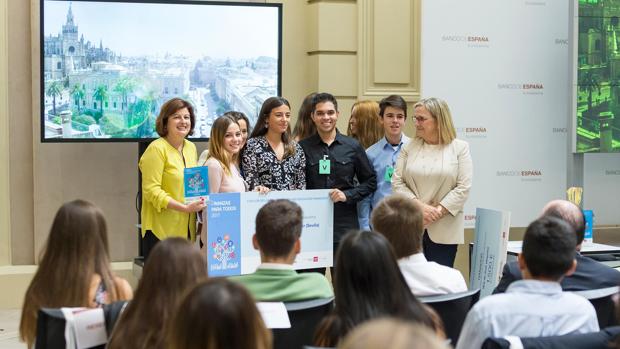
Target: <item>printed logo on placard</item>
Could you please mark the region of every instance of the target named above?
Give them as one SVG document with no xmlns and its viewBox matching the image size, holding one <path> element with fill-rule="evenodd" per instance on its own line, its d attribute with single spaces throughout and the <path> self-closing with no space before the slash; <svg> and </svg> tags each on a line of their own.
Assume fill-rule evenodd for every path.
<svg viewBox="0 0 620 349">
<path fill-rule="evenodd" d="M 620 176 L 620 169 L 614 169 L 610 170 L 605 170 L 605 175 L 608 176 Z"/>
<path fill-rule="evenodd" d="M 448 42 L 462 44 L 468 47 L 477 48 L 488 48 L 491 41 L 489 37 L 484 35 L 474 34 L 447 34 L 441 36 L 442 42 Z"/>
<path fill-rule="evenodd" d="M 458 134 L 467 139 L 480 138 L 487 138 L 487 128 L 483 126 L 469 126 L 467 127 L 457 127 L 456 130 Z"/>
<path fill-rule="evenodd" d="M 497 86 L 498 90 L 508 90 L 519 91 L 526 95 L 544 95 L 544 87 L 543 83 L 533 82 L 521 82 L 523 83 L 515 82 L 507 82 L 505 83 L 498 83 Z"/>
<path fill-rule="evenodd" d="M 212 258 L 219 262 L 214 265 L 210 265 L 211 270 L 221 270 L 234 269 L 239 267 L 239 263 L 236 259 L 237 257 L 235 244 L 228 234 L 223 235 L 225 236 L 218 236 L 216 240 L 212 242 L 211 246 Z"/>
<path fill-rule="evenodd" d="M 543 175 L 542 170 L 536 169 L 527 169 L 523 170 L 500 170 L 496 171 L 496 177 L 519 177 L 523 181 L 527 181 L 531 182 L 538 181 L 542 181 Z"/>
<path fill-rule="evenodd" d="M 318 262 L 318 256 L 314 256 L 313 258 L 313 262 Z"/>
</svg>

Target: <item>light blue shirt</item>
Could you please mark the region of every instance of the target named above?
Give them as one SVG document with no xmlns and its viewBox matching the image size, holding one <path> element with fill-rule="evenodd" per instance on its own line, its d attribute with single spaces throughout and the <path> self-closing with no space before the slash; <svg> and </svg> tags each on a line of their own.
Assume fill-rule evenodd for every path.
<svg viewBox="0 0 620 349">
<path fill-rule="evenodd" d="M 395 147 L 388 143 L 385 136 L 376 143 L 369 147 L 366 151 L 367 156 L 375 172 L 377 180 L 377 189 L 371 194 L 358 203 L 358 217 L 360 229 L 366 230 L 370 230 L 370 214 L 373 207 L 376 207 L 380 200 L 392 193 L 391 185 L 391 181 L 385 181 L 385 175 L 388 167 L 394 168 L 399 154 L 402 147 L 407 144 L 411 139 L 402 133 L 400 144 Z"/>
<path fill-rule="evenodd" d="M 457 344 L 456 349 L 480 348 L 485 339 L 489 337 L 515 336 L 520 337 L 536 337 L 560 335 L 575 333 L 584 333 L 600 331 L 595 310 L 590 302 L 583 297 L 572 293 L 562 291 L 561 285 L 557 282 L 552 282 L 533 280 L 519 280 L 511 284 L 504 294 L 491 295 L 479 301 L 468 313 Z"/>
</svg>

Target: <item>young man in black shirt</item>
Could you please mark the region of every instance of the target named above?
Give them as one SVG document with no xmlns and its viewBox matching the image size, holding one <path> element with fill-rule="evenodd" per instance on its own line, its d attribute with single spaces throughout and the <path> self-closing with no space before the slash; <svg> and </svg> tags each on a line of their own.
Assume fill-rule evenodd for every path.
<svg viewBox="0 0 620 349">
<path fill-rule="evenodd" d="M 376 176 L 363 148 L 355 139 L 343 135 L 336 129 L 336 123 L 339 115 L 337 102 L 334 96 L 328 93 L 318 93 L 313 99 L 313 111 L 311 116 L 316 126 L 317 133 L 299 142 L 306 155 L 306 189 L 331 189 L 330 196 L 334 204 L 334 253 L 336 252 L 339 242 L 348 230 L 359 229 L 357 210 L 357 203 L 376 190 Z"/>
</svg>

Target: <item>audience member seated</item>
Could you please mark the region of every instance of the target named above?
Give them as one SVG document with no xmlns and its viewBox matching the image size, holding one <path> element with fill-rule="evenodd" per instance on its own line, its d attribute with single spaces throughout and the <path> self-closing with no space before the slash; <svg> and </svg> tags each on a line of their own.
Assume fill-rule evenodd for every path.
<svg viewBox="0 0 620 349">
<path fill-rule="evenodd" d="M 583 214 L 580 208 L 571 202 L 564 200 L 555 200 L 548 203 L 543 209 L 542 216 L 553 216 L 561 219 L 567 222 L 575 230 L 571 233 L 576 233 L 576 247 L 575 258 L 577 262 L 577 267 L 574 273 L 564 278 L 561 282 L 562 289 L 565 291 L 579 291 L 611 287 L 620 285 L 620 272 L 612 268 L 580 254 L 580 250 L 584 239 L 585 229 L 585 222 Z M 498 285 L 493 293 L 500 293 L 505 292 L 507 288 L 513 281 L 520 280 L 522 276 L 516 261 L 507 263 L 504 267 L 502 277 Z"/>
<path fill-rule="evenodd" d="M 356 326 L 368 320 L 387 316 L 419 323 L 438 332 L 442 331 L 440 325 L 436 323 L 430 313 L 415 297 L 410 290 L 398 267 L 394 253 L 389 243 L 382 235 L 366 231 L 354 231 L 346 235 L 341 243 L 336 256 L 336 276 L 333 280 L 336 300 L 334 311 L 319 324 L 315 338 L 315 346 L 333 347 Z"/>
<path fill-rule="evenodd" d="M 20 339 L 26 342 L 28 347 L 33 347 L 36 331 L 37 315 L 39 308 L 82 307 L 97 307 L 121 300 L 128 300 L 132 298 L 133 292 L 127 281 L 114 275 L 111 271 L 106 223 L 102 211 L 92 203 L 81 200 L 75 200 L 64 204 L 56 214 L 48 237 L 42 252 L 38 268 L 25 294 L 20 326 Z"/>
<path fill-rule="evenodd" d="M 272 345 L 271 333 L 267 329 L 256 307 L 255 302 L 249 293 L 243 286 L 223 278 L 214 278 L 201 283 L 194 287 L 184 298 L 182 302 L 175 312 L 171 323 L 169 323 L 167 337 L 168 349 L 217 349 L 224 348 L 247 349 L 270 349 Z"/>
<path fill-rule="evenodd" d="M 165 326 L 167 320 L 173 316 L 173 311 L 188 289 L 207 277 L 205 262 L 199 251 L 188 240 L 181 238 L 168 238 L 157 244 L 152 251 L 144 267 L 141 279 L 133 301 L 129 303 L 116 325 L 108 345 L 107 349 L 134 348 L 164 348 Z"/>
<path fill-rule="evenodd" d="M 479 301 L 467 315 L 456 349 L 469 348 L 480 348 L 486 337 L 501 337 L 505 336 L 534 337 L 593 332 L 600 330 L 594 308 L 588 300 L 580 296 L 562 291 L 560 283 L 563 276 L 574 272 L 576 265 L 574 254 L 576 239 L 569 224 L 555 217 L 545 216 L 529 224 L 524 236 L 522 252 L 517 258 L 524 279 L 513 282 L 504 293 L 489 296 Z"/>
<path fill-rule="evenodd" d="M 422 325 L 392 318 L 380 318 L 382 319 L 371 320 L 362 324 L 347 335 L 338 347 L 341 349 L 374 349 L 378 348 L 387 349 L 446 349 L 449 347 L 430 330 Z"/>
<path fill-rule="evenodd" d="M 412 292 L 417 296 L 424 296 L 463 292 L 468 288 L 462 275 L 458 270 L 433 262 L 428 262 L 423 253 L 422 241 L 424 232 L 422 208 L 412 200 L 400 194 L 394 194 L 383 199 L 372 212 L 371 220 L 374 231 L 383 234 L 391 244 L 398 260 L 398 264 L 403 275 Z"/>
<path fill-rule="evenodd" d="M 316 273 L 298 273 L 292 268 L 296 255 L 300 252 L 301 244 L 300 239 L 302 228 L 302 210 L 298 205 L 288 200 L 281 199 L 270 201 L 260 209 L 256 217 L 256 232 L 253 238 L 254 248 L 260 251 L 261 264 L 253 274 L 244 275 L 230 278 L 233 280 L 243 284 L 258 301 L 295 301 L 333 297 L 333 292 L 330 284 L 322 274 Z"/>
</svg>

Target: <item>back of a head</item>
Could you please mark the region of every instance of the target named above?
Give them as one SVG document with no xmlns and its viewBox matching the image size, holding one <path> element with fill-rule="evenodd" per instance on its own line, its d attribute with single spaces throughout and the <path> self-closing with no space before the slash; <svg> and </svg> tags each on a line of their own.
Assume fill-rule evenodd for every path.
<svg viewBox="0 0 620 349">
<path fill-rule="evenodd" d="M 571 202 L 566 200 L 554 200 L 545 205 L 542 214 L 544 216 L 552 216 L 565 221 L 572 227 L 576 235 L 576 245 L 580 245 L 583 241 L 585 233 L 585 219 L 582 211 L 578 206 Z"/>
<path fill-rule="evenodd" d="M 171 349 L 212 349 L 225 348 L 248 349 L 266 349 L 271 348 L 271 334 L 266 328 L 253 299 L 247 290 L 242 286 L 223 278 L 213 278 L 196 285 L 186 296 L 176 311 L 169 326 L 167 347 Z"/>
<path fill-rule="evenodd" d="M 575 243 L 576 239 L 572 227 L 562 220 L 554 217 L 544 216 L 533 222 L 528 226 L 523 239 L 522 254 L 530 274 L 535 278 L 541 278 L 558 280 L 572 267 L 575 255 Z"/>
<path fill-rule="evenodd" d="M 180 301 L 188 289 L 207 277 L 205 262 L 200 252 L 185 239 L 181 238 L 168 238 L 158 243 L 152 251 L 146 263 L 135 295 L 117 324 L 108 345 L 109 349 L 122 348 L 157 348 L 163 346 L 164 336 L 163 328 L 168 320 L 173 314 L 174 308 Z"/>
<path fill-rule="evenodd" d="M 392 318 L 379 318 L 381 319 L 371 320 L 362 324 L 356 328 L 346 336 L 338 348 L 343 349 L 373 349 L 377 348 L 388 349 L 447 349 L 445 343 L 427 327 L 414 323 Z"/>
<path fill-rule="evenodd" d="M 424 232 L 422 211 L 419 205 L 409 198 L 401 194 L 393 194 L 381 200 L 371 213 L 371 222 L 373 230 L 384 235 L 391 244 L 398 260 L 422 251 L 422 237 Z"/>
<path fill-rule="evenodd" d="M 26 293 L 20 327 L 20 332 L 23 340 L 29 342 L 34 339 L 34 330 L 36 326 L 36 313 L 40 307 L 68 307 L 89 306 L 90 302 L 88 297 L 91 281 L 96 273 L 100 276 L 108 291 L 109 298 L 114 301 L 116 296 L 109 264 L 107 230 L 105 221 L 102 211 L 92 203 L 82 200 L 74 200 L 61 206 L 55 217 L 48 237 L 40 257 L 40 262 L 37 270 Z"/>
<path fill-rule="evenodd" d="M 301 237 L 303 215 L 300 206 L 290 200 L 282 199 L 271 200 L 258 211 L 255 222 L 256 236 L 261 252 L 266 256 L 271 257 L 287 257 L 292 251 L 296 241 Z"/>
<path fill-rule="evenodd" d="M 396 259 L 389 242 L 379 233 L 354 231 L 347 234 L 340 244 L 336 258 L 334 289 L 336 300 L 336 314 L 342 318 L 345 324 L 354 325 L 378 316 L 394 316 L 421 321 L 430 326 L 432 322 L 410 290 L 400 271 Z"/>
</svg>

